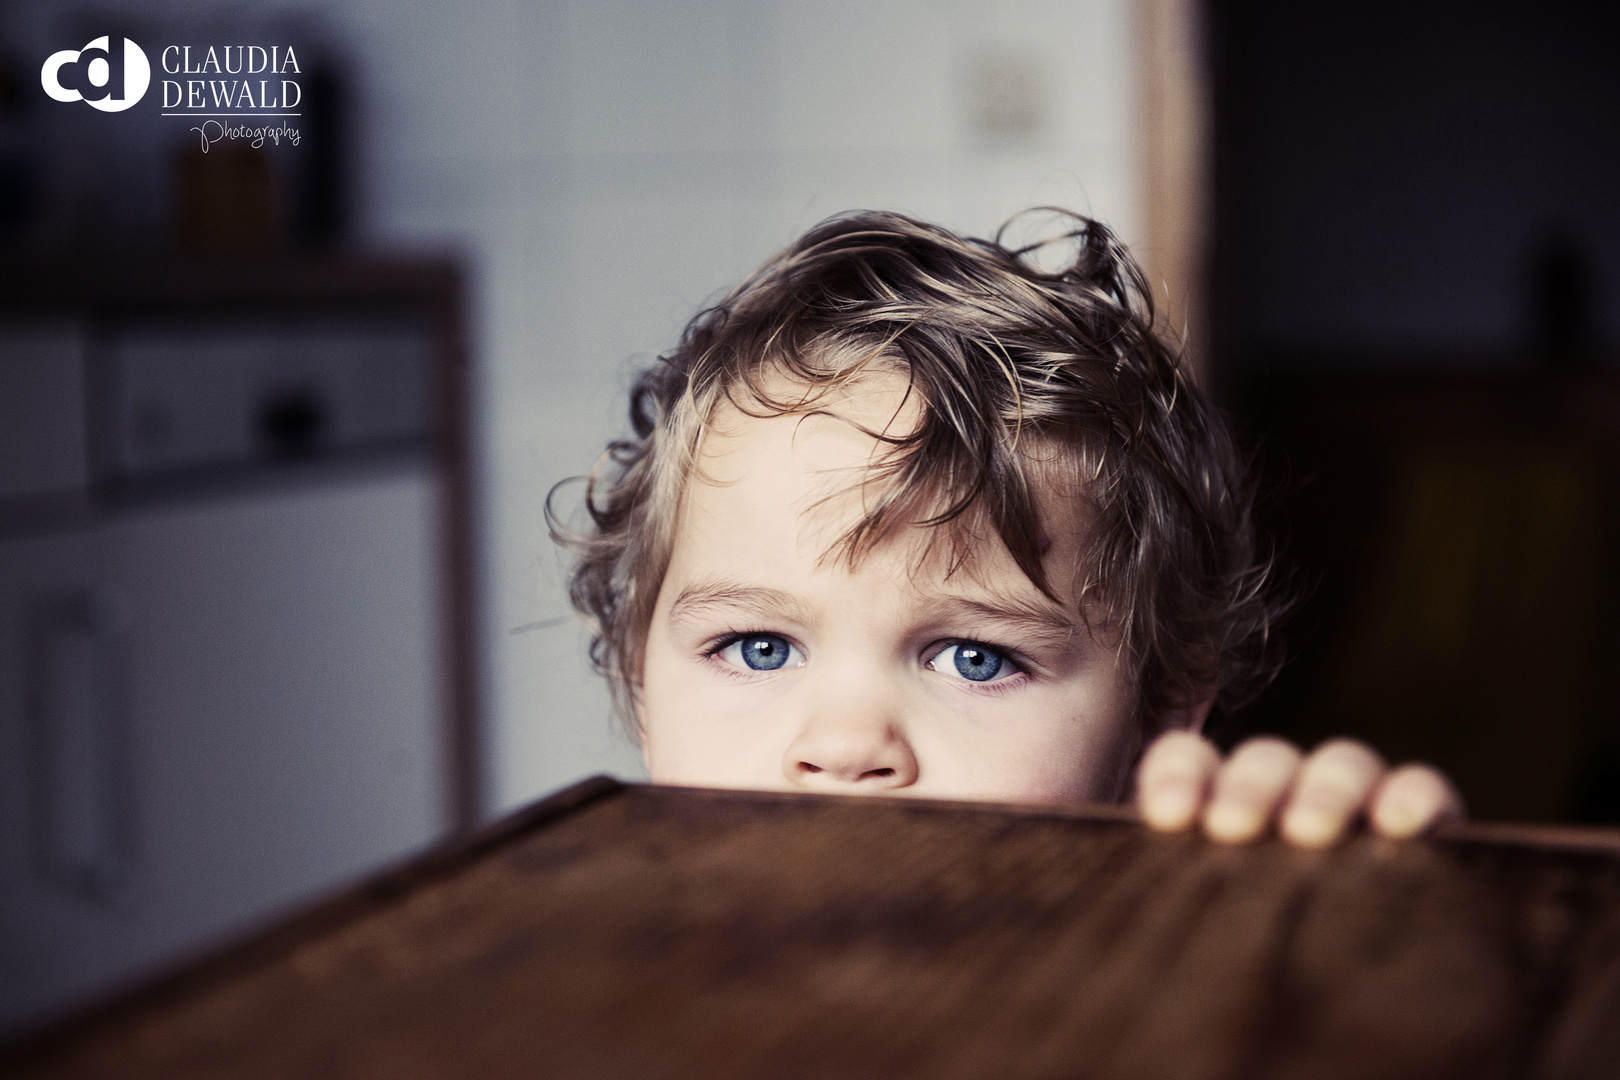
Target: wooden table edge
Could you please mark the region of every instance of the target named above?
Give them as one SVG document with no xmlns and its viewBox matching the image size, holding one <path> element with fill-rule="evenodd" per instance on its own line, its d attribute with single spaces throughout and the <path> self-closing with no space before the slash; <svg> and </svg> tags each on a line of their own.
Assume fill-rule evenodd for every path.
<svg viewBox="0 0 1620 1080">
<path fill-rule="evenodd" d="M 82 1033 L 182 998 L 202 987 L 285 955 L 303 942 L 406 897 L 420 887 L 448 876 L 486 853 L 602 799 L 625 792 L 627 784 L 613 777 L 599 774 L 580 781 L 496 820 L 482 829 L 438 843 L 372 875 L 302 904 L 243 936 L 239 931 L 223 948 L 218 941 L 174 965 L 164 974 L 147 973 L 101 994 L 34 1029 L 0 1043 L 0 1076 L 50 1054 Z"/>
<path fill-rule="evenodd" d="M 586 778 L 467 835 L 444 842 L 354 884 L 317 899 L 220 949 L 217 945 L 153 979 L 149 974 L 0 1045 L 0 1074 L 48 1056 L 87 1031 L 160 1007 L 210 984 L 283 956 L 305 941 L 400 900 L 421 887 L 448 876 L 495 849 L 609 797 L 639 793 L 700 799 L 777 803 L 804 800 L 804 793 L 739 789 L 714 789 L 627 783 L 605 774 Z M 1485 843 L 1620 856 L 1620 828 L 1447 821 L 1427 838 L 1444 843 Z M 907 798 L 894 803 L 918 812 L 957 811 L 1129 825 L 1141 824 L 1132 807 L 1113 804 L 1041 805 Z M 816 795 L 815 800 L 867 803 L 871 796 Z"/>
</svg>

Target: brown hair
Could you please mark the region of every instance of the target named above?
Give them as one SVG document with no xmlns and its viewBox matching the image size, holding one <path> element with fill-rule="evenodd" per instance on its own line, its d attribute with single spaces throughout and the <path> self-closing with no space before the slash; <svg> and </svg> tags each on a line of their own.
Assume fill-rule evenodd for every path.
<svg viewBox="0 0 1620 1080">
<path fill-rule="evenodd" d="M 1151 293 L 1141 271 L 1106 226 L 1057 210 L 1061 226 L 1052 239 L 1023 247 L 972 239 L 891 212 L 851 212 L 820 223 L 689 323 L 677 345 L 637 378 L 630 396 L 631 438 L 613 442 L 584 484 L 590 530 L 570 531 L 547 500 L 552 537 L 579 556 L 570 584 L 571 600 L 593 629 L 592 660 L 610 682 L 618 709 L 631 727 L 645 637 L 672 548 L 678 510 L 703 428 L 724 401 L 754 416 L 813 411 L 820 398 L 875 364 L 904 371 L 922 406 L 919 424 L 903 435 L 881 435 L 891 448 L 870 484 L 869 510 L 835 546 L 852 561 L 898 528 L 914 524 L 941 528 L 958 547 L 971 542 L 968 518 L 990 524 L 1032 583 L 1056 600 L 1041 563 L 1036 471 L 1028 447 L 1054 444 L 1090 506 L 1080 613 L 1090 622 L 1099 614 L 1135 667 L 1144 721 L 1213 693 L 1226 710 L 1246 702 L 1273 677 L 1278 660 L 1271 628 L 1283 609 L 1272 588 L 1272 558 L 1255 543 L 1251 489 L 1225 426 L 1156 331 Z M 784 401 L 765 391 L 766 376 L 783 373 L 811 391 Z M 1071 244 L 1074 256 L 1058 269 L 1043 269 L 1029 257 L 1055 244 Z"/>
</svg>

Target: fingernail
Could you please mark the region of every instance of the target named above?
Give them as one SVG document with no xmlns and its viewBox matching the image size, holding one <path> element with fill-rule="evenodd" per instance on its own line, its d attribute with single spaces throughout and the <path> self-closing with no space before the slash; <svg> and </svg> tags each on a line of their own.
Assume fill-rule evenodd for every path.
<svg viewBox="0 0 1620 1080">
<path fill-rule="evenodd" d="M 1338 823 L 1335 817 L 1313 807 L 1296 807 L 1288 812 L 1283 822 L 1283 831 L 1286 839 L 1299 846 L 1320 847 L 1330 845 L 1338 836 Z"/>
<path fill-rule="evenodd" d="M 1151 826 L 1158 829 L 1171 831 L 1184 829 L 1190 824 L 1197 807 L 1198 793 L 1193 785 L 1183 780 L 1161 780 L 1148 792 L 1142 808 L 1144 817 Z"/>
<path fill-rule="evenodd" d="M 1407 838 L 1417 833 L 1427 822 L 1426 808 L 1418 799 L 1402 796 L 1397 792 L 1377 807 L 1377 826 L 1380 833 L 1395 838 Z"/>
<path fill-rule="evenodd" d="M 1232 802 L 1216 802 L 1205 814 L 1204 829 L 1211 838 L 1221 842 L 1241 842 L 1253 839 L 1258 835 L 1264 822 L 1263 816 L 1251 806 Z"/>
</svg>

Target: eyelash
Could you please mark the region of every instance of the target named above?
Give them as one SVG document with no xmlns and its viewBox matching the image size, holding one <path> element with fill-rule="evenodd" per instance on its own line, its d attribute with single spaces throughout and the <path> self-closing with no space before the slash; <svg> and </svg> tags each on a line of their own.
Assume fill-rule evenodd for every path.
<svg viewBox="0 0 1620 1080">
<path fill-rule="evenodd" d="M 729 632 L 703 646 L 702 655 L 706 661 L 712 661 L 724 676 L 747 680 L 771 673 L 739 669 L 730 664 L 718 660 L 719 655 L 732 645 L 751 636 L 766 635 L 784 638 L 795 648 L 800 648 L 792 638 L 775 631 L 752 629 Z"/>
<path fill-rule="evenodd" d="M 991 648 L 1003 656 L 1015 669 L 1015 676 L 986 683 L 972 683 L 967 679 L 953 680 L 969 684 L 970 693 L 1003 693 L 1022 685 L 1033 678 L 1031 665 L 1018 650 L 978 638 L 952 637 L 930 644 L 925 652 L 929 660 L 948 647 L 966 645 L 981 645 Z M 801 648 L 792 638 L 775 631 L 752 629 L 729 631 L 705 645 L 701 653 L 705 660 L 714 661 L 726 676 L 747 679 L 768 673 L 745 671 L 717 660 L 718 656 L 727 648 L 741 640 L 756 635 L 769 635 L 783 638 L 796 648 Z"/>
<path fill-rule="evenodd" d="M 973 645 L 984 646 L 1000 654 L 1014 669 L 1014 676 L 985 683 L 975 683 L 964 678 L 950 680 L 966 684 L 964 688 L 976 693 L 1004 693 L 1021 686 L 1033 678 L 1031 665 L 1018 650 L 980 638 L 957 637 L 942 640 L 928 647 L 930 659 L 951 646 Z"/>
</svg>

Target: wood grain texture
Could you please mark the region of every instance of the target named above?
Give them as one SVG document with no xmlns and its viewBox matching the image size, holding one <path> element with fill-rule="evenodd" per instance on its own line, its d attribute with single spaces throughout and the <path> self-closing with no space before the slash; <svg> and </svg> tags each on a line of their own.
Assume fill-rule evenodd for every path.
<svg viewBox="0 0 1620 1080">
<path fill-rule="evenodd" d="M 1363 837 L 1321 854 L 1270 843 L 1235 848 L 1147 831 L 1117 811 L 1048 811 L 938 803 L 628 787 L 597 781 L 508 821 L 494 831 L 357 889 L 228 953 L 12 1050 L 5 1071 L 24 1077 L 709 1077 L 1597 1077 L 1620 1070 L 1620 849 L 1601 833 L 1477 835 L 1464 828 L 1438 840 L 1398 843 Z"/>
</svg>

